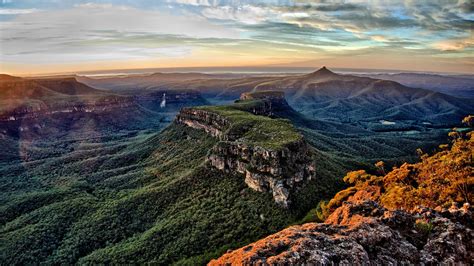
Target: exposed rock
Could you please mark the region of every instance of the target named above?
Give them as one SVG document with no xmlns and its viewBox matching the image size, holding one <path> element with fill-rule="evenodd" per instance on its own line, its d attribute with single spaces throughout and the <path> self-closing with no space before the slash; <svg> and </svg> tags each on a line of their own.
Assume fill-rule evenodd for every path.
<svg viewBox="0 0 474 266">
<path fill-rule="evenodd" d="M 75 78 L 56 78 L 28 79 L 9 77 L 0 79 L 0 99 L 3 105 L 0 109 L 0 122 L 5 122 L 16 121 L 24 119 L 38 118 L 59 113 L 105 113 L 125 108 L 139 108 L 135 100 L 131 97 L 122 96 L 95 89 L 77 81 Z"/>
<path fill-rule="evenodd" d="M 193 128 L 205 130 L 208 134 L 221 139 L 225 139 L 224 131 L 225 131 L 230 123 L 226 118 L 218 114 L 209 111 L 192 108 L 183 108 L 177 116 L 175 122 L 186 125 Z"/>
<path fill-rule="evenodd" d="M 373 201 L 352 200 L 346 202 L 340 207 L 327 219 L 326 223 L 309 223 L 297 226 L 293 226 L 242 248 L 225 254 L 219 259 L 211 261 L 208 265 L 260 265 L 343 264 L 367 264 L 382 265 L 391 264 L 472 263 L 474 259 L 473 247 L 472 214 L 464 208 L 442 214 L 434 210 L 426 208 L 418 208 L 410 212 L 402 211 L 388 211 Z M 460 219 L 470 222 L 461 224 Z"/>
<path fill-rule="evenodd" d="M 291 143 L 278 150 L 270 150 L 240 142 L 224 141 L 220 142 L 213 149 L 209 159 L 210 164 L 218 169 L 229 172 L 238 172 L 245 175 L 245 183 L 251 188 L 257 191 L 264 192 L 272 192 L 275 201 L 286 208 L 290 204 L 289 193 L 305 181 L 313 178 L 315 170 L 311 157 L 309 147 L 303 139 L 298 142 Z"/>
<path fill-rule="evenodd" d="M 291 202 L 291 194 L 299 188 L 307 180 L 314 178 L 315 169 L 310 148 L 303 138 L 289 123 L 285 122 L 285 130 L 293 131 L 299 137 L 292 139 L 278 139 L 280 136 L 268 136 L 263 132 L 254 133 L 260 137 L 279 143 L 276 148 L 265 147 L 248 140 L 245 136 L 256 124 L 248 122 L 255 116 L 249 113 L 270 116 L 273 106 L 286 103 L 283 92 L 266 92 L 254 94 L 242 94 L 241 101 L 250 101 L 243 104 L 237 104 L 231 107 L 231 112 L 245 110 L 245 114 L 249 117 L 237 122 L 227 117 L 221 113 L 206 109 L 192 108 L 185 108 L 177 115 L 176 122 L 193 128 L 200 129 L 221 140 L 212 150 L 208 157 L 209 165 L 225 172 L 236 172 L 244 175 L 246 184 L 255 191 L 272 193 L 275 202 L 284 207 L 288 207 Z M 251 110 L 247 110 L 248 106 L 252 106 Z M 267 118 L 267 120 L 275 121 Z"/>
<path fill-rule="evenodd" d="M 0 112 L 0 121 L 15 121 L 23 119 L 27 119 L 43 117 L 48 115 L 60 113 L 96 113 L 100 114 L 127 108 L 133 108 L 137 109 L 139 108 L 133 99 L 126 97 L 112 96 L 95 102 L 68 102 L 64 101 L 56 103 L 48 104 L 49 105 L 42 103 L 35 106 L 20 105 L 20 106 L 4 112 Z"/>
<path fill-rule="evenodd" d="M 284 92 L 280 91 L 260 91 L 254 92 L 242 93 L 240 99 L 236 102 L 238 103 L 242 101 L 258 101 L 258 103 L 251 108 L 247 108 L 246 111 L 250 112 L 257 115 L 262 115 L 272 117 L 274 117 L 277 112 L 281 110 L 286 110 L 291 109 L 286 100 Z"/>
</svg>

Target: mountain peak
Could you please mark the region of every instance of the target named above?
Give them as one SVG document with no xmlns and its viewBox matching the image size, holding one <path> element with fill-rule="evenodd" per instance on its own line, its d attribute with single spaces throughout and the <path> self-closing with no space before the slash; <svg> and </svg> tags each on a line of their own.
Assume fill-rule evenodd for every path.
<svg viewBox="0 0 474 266">
<path fill-rule="evenodd" d="M 324 66 L 323 67 L 312 73 L 312 75 L 324 76 L 333 75 L 338 75 L 334 73 Z"/>
</svg>

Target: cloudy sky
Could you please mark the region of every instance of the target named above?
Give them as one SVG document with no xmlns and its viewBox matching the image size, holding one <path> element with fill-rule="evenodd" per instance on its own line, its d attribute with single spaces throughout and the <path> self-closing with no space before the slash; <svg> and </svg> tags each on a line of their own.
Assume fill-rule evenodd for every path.
<svg viewBox="0 0 474 266">
<path fill-rule="evenodd" d="M 91 0 L 84 1 L 61 0 L 0 0 L 0 73 L 26 74 L 107 69 L 121 69 L 163 67 L 222 66 L 286 66 L 318 67 L 322 65 L 343 68 L 363 68 L 474 73 L 474 6 L 469 0 L 441 1 L 400 1 L 374 0 L 370 1 L 238 0 Z"/>
</svg>

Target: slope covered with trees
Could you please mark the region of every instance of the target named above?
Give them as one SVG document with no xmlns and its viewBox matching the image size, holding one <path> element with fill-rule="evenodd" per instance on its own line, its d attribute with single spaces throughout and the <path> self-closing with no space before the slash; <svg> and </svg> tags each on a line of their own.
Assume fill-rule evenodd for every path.
<svg viewBox="0 0 474 266">
<path fill-rule="evenodd" d="M 202 264 L 231 248 L 246 244 L 297 221 L 318 201 L 329 196 L 335 187 L 333 176 L 323 173 L 332 171 L 335 165 L 329 158 L 326 166 L 317 168 L 317 178 L 306 185 L 294 198 L 295 208 L 283 209 L 275 203 L 271 194 L 253 191 L 245 184 L 243 175 L 222 172 L 207 166 L 205 159 L 217 140 L 204 132 L 173 122 L 169 127 L 159 133 L 142 133 L 130 138 L 128 144 L 120 141 L 100 139 L 94 144 L 85 142 L 77 146 L 60 142 L 68 152 L 59 155 L 45 153 L 38 150 L 34 153 L 26 147 L 26 151 L 31 157 L 19 159 L 13 162 L 2 161 L 0 165 L 2 180 L 2 189 L 0 214 L 1 228 L 0 260 L 8 264 L 51 263 L 143 263 L 148 262 L 162 264 L 181 263 Z M 246 126 L 237 122 L 234 127 Z M 268 124 L 272 118 L 266 118 Z"/>
<path fill-rule="evenodd" d="M 337 193 L 327 204 L 322 205 L 322 217 L 326 217 L 342 204 L 346 200 L 357 193 L 362 193 L 369 199 L 377 201 L 385 207 L 392 210 L 399 209 L 411 210 L 417 206 L 447 208 L 453 204 L 473 203 L 474 179 L 474 135 L 472 130 L 464 131 L 455 129 L 449 133 L 452 143 L 439 145 L 440 151 L 431 155 L 424 153 L 420 148 L 418 152 L 421 156 L 421 161 L 413 164 L 405 163 L 387 173 L 383 162 L 377 162 L 378 174 L 370 174 L 363 170 L 349 172 L 343 179 L 350 187 Z M 474 117 L 469 115 L 462 121 L 472 129 Z"/>
</svg>

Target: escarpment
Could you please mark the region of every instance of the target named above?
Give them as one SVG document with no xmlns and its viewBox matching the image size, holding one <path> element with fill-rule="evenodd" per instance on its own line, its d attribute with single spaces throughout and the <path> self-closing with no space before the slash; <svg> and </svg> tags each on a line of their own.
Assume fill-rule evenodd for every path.
<svg viewBox="0 0 474 266">
<path fill-rule="evenodd" d="M 303 138 L 288 121 L 255 114 L 254 110 L 268 110 L 264 113 L 270 115 L 272 110 L 269 106 L 276 102 L 250 99 L 243 96 L 240 101 L 228 106 L 211 106 L 191 108 L 185 108 L 177 115 L 176 122 L 190 127 L 203 130 L 220 140 L 207 157 L 209 165 L 225 172 L 236 172 L 244 175 L 245 183 L 255 191 L 271 193 L 276 203 L 283 207 L 287 208 L 291 203 L 292 194 L 296 192 L 306 181 L 315 178 L 315 168 L 310 147 Z"/>
<path fill-rule="evenodd" d="M 215 137 L 221 138 L 225 137 L 223 133 L 227 127 L 230 123 L 226 118 L 216 113 L 211 112 L 206 110 L 202 110 L 194 108 L 183 108 L 177 116 L 176 121 L 177 123 L 184 124 L 190 127 L 198 129 L 203 129 L 209 134 Z"/>
<path fill-rule="evenodd" d="M 229 172 L 235 171 L 245 175 L 245 183 L 251 188 L 256 191 L 265 192 L 271 192 L 275 201 L 283 207 L 288 207 L 290 203 L 290 192 L 303 184 L 303 181 L 314 178 L 314 166 L 311 160 L 310 152 L 307 144 L 302 140 L 294 142 L 289 143 L 278 150 L 273 150 L 237 141 L 224 141 L 220 142 L 213 148 L 212 153 L 208 158 L 211 165 L 218 169 Z"/>
</svg>

